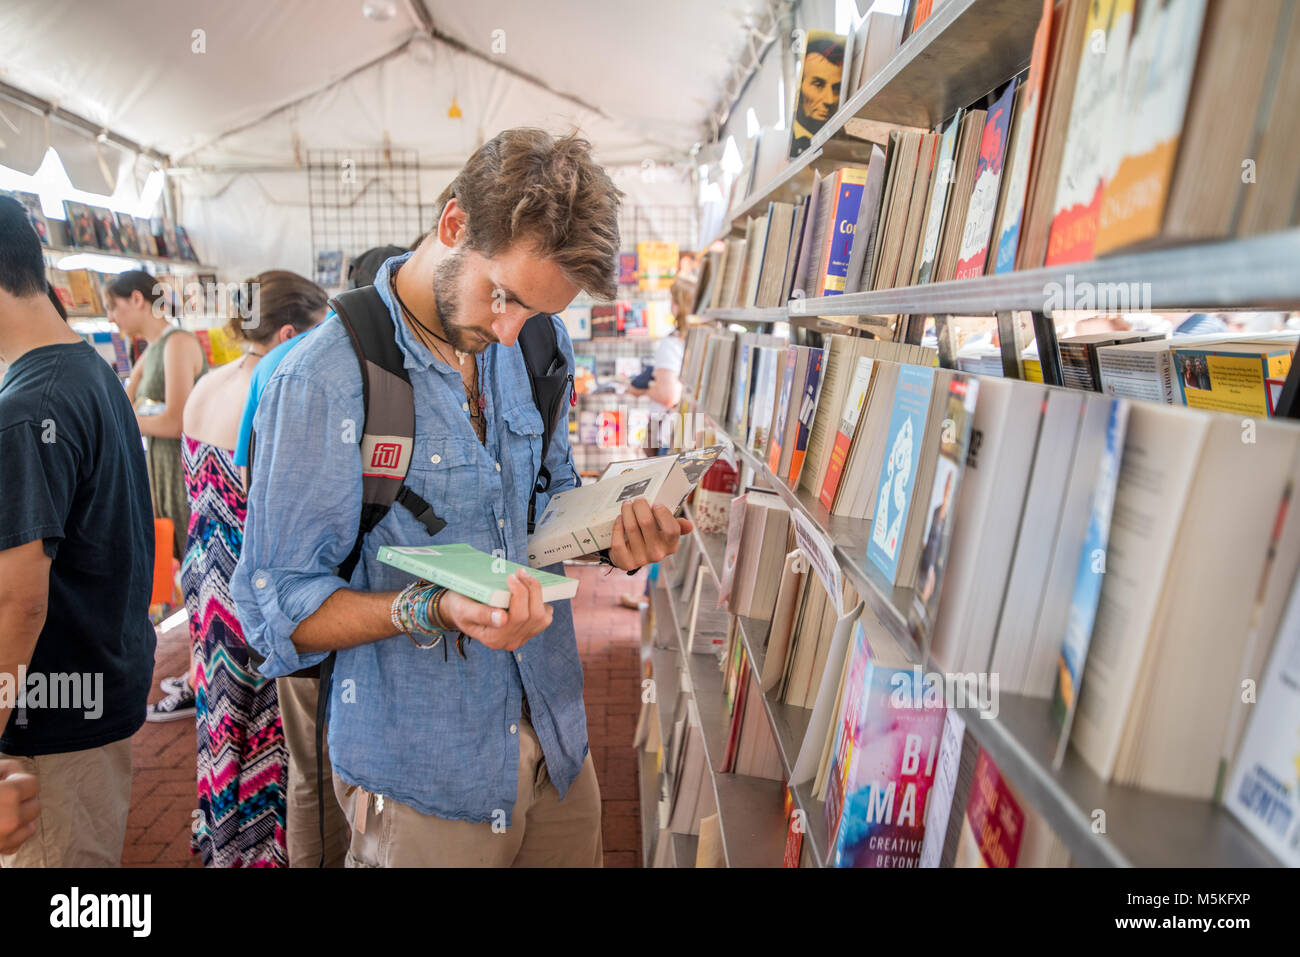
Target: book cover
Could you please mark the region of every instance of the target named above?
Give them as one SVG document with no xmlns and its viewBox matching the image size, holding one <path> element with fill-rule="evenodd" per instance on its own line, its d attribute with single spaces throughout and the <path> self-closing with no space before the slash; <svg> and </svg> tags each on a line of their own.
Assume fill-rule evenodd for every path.
<svg viewBox="0 0 1300 957">
<path fill-rule="evenodd" d="M 1130 405 L 1127 400 L 1111 399 L 1104 450 L 1098 468 L 1098 479 L 1091 498 L 1089 523 L 1080 554 L 1077 574 L 1057 667 L 1057 678 L 1053 696 L 1052 713 L 1061 728 L 1056 760 L 1058 766 L 1064 755 L 1077 705 L 1080 687 L 1097 612 L 1106 565 L 1106 555 Z"/>
<path fill-rule="evenodd" d="M 105 208 L 90 206 L 89 208 L 94 225 L 97 245 L 104 250 L 114 252 L 122 252 L 122 246 L 114 214 L 111 210 Z"/>
<path fill-rule="evenodd" d="M 837 172 L 832 185 L 834 194 L 829 217 L 830 228 L 826 235 L 823 260 L 825 264 L 823 273 L 814 280 L 817 296 L 825 296 L 843 294 L 854 240 L 854 232 L 869 170 L 857 168 L 843 168 Z"/>
<path fill-rule="evenodd" d="M 954 179 L 954 160 L 957 136 L 961 115 L 960 109 L 944 129 L 941 135 L 936 156 L 935 180 L 931 193 L 925 224 L 916 282 L 922 284 L 930 282 L 938 250 L 938 244 L 949 192 Z"/>
<path fill-rule="evenodd" d="M 15 190 L 11 194 L 26 210 L 28 218 L 41 241 L 42 245 L 49 246 L 51 242 L 49 227 L 38 195 L 34 193 Z"/>
<path fill-rule="evenodd" d="M 1040 104 L 1043 96 L 1043 87 L 1052 28 L 1053 0 L 1043 0 L 1043 9 L 1033 43 L 1030 70 L 1025 84 L 1020 119 L 1007 163 L 1005 188 L 1007 196 L 1001 232 L 994 240 L 995 252 L 994 272 L 1001 274 L 1014 269 L 1024 208 Z"/>
<path fill-rule="evenodd" d="M 1005 155 L 1016 83 L 1012 81 L 987 113 L 981 138 L 975 181 L 968 208 L 959 252 L 955 279 L 966 279 L 984 275 Z"/>
<path fill-rule="evenodd" d="M 978 377 L 956 372 L 949 383 L 946 409 L 930 500 L 925 511 L 926 524 L 916 579 L 914 612 L 920 622 L 925 641 L 922 647 L 928 649 L 929 634 L 938 610 L 943 578 L 955 517 L 955 506 L 966 461 L 979 388 Z"/>
<path fill-rule="evenodd" d="M 1134 33 L 1124 85 L 1122 158 L 1111 180 L 1105 184 L 1100 208 L 1094 254 L 1098 255 L 1151 238 L 1160 232 L 1193 79 L 1207 0 L 1169 0 L 1164 3 L 1143 3 Z"/>
<path fill-rule="evenodd" d="M 133 222 L 137 239 L 139 251 L 142 255 L 152 257 L 158 255 L 158 249 L 148 218 L 134 217 Z"/>
<path fill-rule="evenodd" d="M 833 506 L 871 380 L 874 361 L 871 357 L 858 357 L 853 379 L 830 454 L 825 477 L 819 495 L 819 501 L 829 510 Z"/>
<path fill-rule="evenodd" d="M 824 353 L 823 348 L 812 348 L 809 355 L 808 364 L 798 409 L 798 428 L 791 457 L 787 484 L 792 488 L 797 488 L 800 476 L 805 460 L 812 423 L 816 413 L 820 392 L 821 376 Z"/>
<path fill-rule="evenodd" d="M 846 714 L 840 730 L 847 740 L 841 745 L 844 757 L 833 756 L 827 795 L 828 831 L 833 867 L 918 867 L 925 834 L 925 816 L 946 715 L 942 690 L 915 671 L 896 670 L 857 660 L 864 650 L 856 638 L 848 681 L 855 682 L 855 669 L 863 672 L 860 686 L 846 685 Z M 828 817 L 838 810 L 838 821 Z"/>
<path fill-rule="evenodd" d="M 118 212 L 116 216 L 119 237 L 123 251 L 130 253 L 141 253 L 145 251 L 141 249 L 139 238 L 136 231 L 134 219 L 126 213 Z"/>
<path fill-rule="evenodd" d="M 785 366 L 780 390 L 780 394 L 767 452 L 767 464 L 773 475 L 777 475 L 778 467 L 782 453 L 782 443 L 786 427 L 794 385 L 794 377 L 798 359 L 798 346 L 790 345 L 786 351 Z"/>
<path fill-rule="evenodd" d="M 181 258 L 187 261 L 194 262 L 198 262 L 198 258 L 189 239 L 186 229 L 182 226 L 175 226 L 175 234 Z"/>
<path fill-rule="evenodd" d="M 847 36 L 823 30 L 808 30 L 805 37 L 803 62 L 795 95 L 789 157 L 795 158 L 810 148 L 812 140 L 838 109 Z"/>
<path fill-rule="evenodd" d="M 1135 0 L 1092 0 L 1085 27 L 1081 56 L 1044 264 L 1050 266 L 1092 259 L 1105 180 L 1114 172 L 1112 164 L 1118 162 L 1119 136 L 1115 121 L 1122 95 L 1123 78 Z"/>
<path fill-rule="evenodd" d="M 954 867 L 1009 868 L 1016 866 L 1026 825 L 1025 813 L 989 755 L 981 747 L 976 763 L 964 817 Z"/>
<path fill-rule="evenodd" d="M 63 203 L 69 227 L 70 239 L 75 247 L 95 249 L 99 248 L 96 233 L 95 223 L 89 208 L 85 204 L 64 200 Z"/>
<path fill-rule="evenodd" d="M 1298 579 L 1279 628 L 1271 659 L 1250 718 L 1250 723 L 1240 747 L 1223 802 L 1232 814 L 1287 866 L 1300 868 L 1300 583 Z"/>
<path fill-rule="evenodd" d="M 510 596 L 507 579 L 512 573 L 526 567 L 497 556 L 482 552 L 465 543 L 442 546 L 380 546 L 378 560 L 492 607 L 509 608 Z M 549 602 L 570 599 L 577 593 L 578 580 L 535 569 L 525 569 L 541 583 L 543 600 Z"/>
<path fill-rule="evenodd" d="M 802 820 L 802 814 L 795 814 L 797 810 L 791 789 L 787 786 L 785 790 L 784 808 L 784 815 L 787 822 L 787 834 L 784 850 L 782 866 L 786 868 L 798 868 L 802 849 L 803 836 L 806 825 Z"/>
<path fill-rule="evenodd" d="M 899 369 L 899 377 L 885 445 L 885 455 L 879 476 L 870 537 L 867 548 L 867 558 L 893 583 L 897 576 L 899 557 L 915 483 L 915 468 L 925 436 L 926 421 L 933 382 L 933 368 L 905 365 Z"/>
<path fill-rule="evenodd" d="M 1268 417 L 1270 409 L 1266 379 L 1286 379 L 1291 365 L 1293 343 L 1251 347 L 1244 343 L 1236 345 L 1208 346 L 1204 348 L 1171 348 L 1171 361 L 1177 377 L 1181 400 L 1187 407 L 1263 417 Z"/>
<path fill-rule="evenodd" d="M 599 480 L 553 495 L 536 524 L 527 546 L 529 564 L 536 568 L 599 551 L 611 546 L 614 521 L 619 517 L 623 502 L 644 498 L 652 505 L 661 504 L 676 514 L 694 487 L 722 450 L 723 446 L 711 446 L 671 455 L 613 463 L 606 469 Z"/>
</svg>

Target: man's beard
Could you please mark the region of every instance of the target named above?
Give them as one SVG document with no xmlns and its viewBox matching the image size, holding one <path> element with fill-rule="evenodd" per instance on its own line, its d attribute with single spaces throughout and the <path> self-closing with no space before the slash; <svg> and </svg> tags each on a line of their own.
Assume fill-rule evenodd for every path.
<svg viewBox="0 0 1300 957">
<path fill-rule="evenodd" d="M 468 353 L 480 353 L 488 347 L 468 325 L 459 322 L 459 300 L 457 289 L 464 266 L 465 251 L 462 247 L 454 252 L 435 267 L 433 290 L 437 314 L 447 341 L 458 351 Z"/>
</svg>

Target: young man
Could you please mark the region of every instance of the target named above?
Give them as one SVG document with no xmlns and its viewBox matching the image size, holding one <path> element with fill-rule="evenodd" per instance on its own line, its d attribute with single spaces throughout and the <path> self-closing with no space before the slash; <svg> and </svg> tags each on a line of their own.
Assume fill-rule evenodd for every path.
<svg viewBox="0 0 1300 957">
<path fill-rule="evenodd" d="M 353 827 L 349 863 L 362 866 L 601 865 L 601 800 L 587 741 L 581 672 L 569 603 L 543 604 L 537 579 L 525 574 L 510 583 L 510 609 L 497 611 L 448 591 L 404 601 L 410 577 L 376 561 L 379 546 L 461 542 L 524 561 L 530 492 L 541 465 L 542 427 L 516 337 L 530 315 L 561 312 L 581 288 L 611 298 L 616 290 L 619 192 L 580 139 L 518 128 L 501 133 L 475 152 L 442 197 L 439 223 L 414 252 L 385 262 L 374 281 L 390 314 L 414 393 L 416 434 L 405 482 L 447 525 L 434 536 L 398 503 L 365 540 L 360 561 L 348 583 L 334 573 L 353 547 L 362 499 L 362 380 L 347 332 L 333 315 L 281 363 L 260 398 L 244 550 L 231 586 L 249 642 L 266 658 L 263 673 L 282 676 L 338 654 L 328 692 L 328 741 L 336 791 Z M 625 505 L 608 558 L 629 571 L 673 552 L 691 524 L 640 500 Z M 563 422 L 554 432 L 546 462 L 554 494 L 578 484 Z M 561 322 L 551 317 L 566 361 L 573 368 L 572 348 Z M 537 515 L 549 497 L 538 495 Z"/>
<path fill-rule="evenodd" d="M 0 866 L 119 866 L 131 794 L 131 737 L 144 722 L 156 636 L 148 618 L 154 549 L 152 508 L 141 435 L 125 392 L 108 364 L 61 319 L 48 295 L 40 242 L 19 203 L 0 198 L 0 354 L 9 365 L 0 389 L 0 610 Z M 30 814 L 31 775 L 39 782 L 40 814 L 29 837 L 17 848 L 2 836 L 8 816 Z"/>
</svg>

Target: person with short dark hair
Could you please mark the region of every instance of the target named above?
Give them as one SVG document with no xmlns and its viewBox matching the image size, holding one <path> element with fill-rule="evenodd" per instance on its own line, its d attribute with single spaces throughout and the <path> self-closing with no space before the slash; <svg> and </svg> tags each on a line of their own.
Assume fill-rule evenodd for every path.
<svg viewBox="0 0 1300 957">
<path fill-rule="evenodd" d="M 155 538 L 145 457 L 133 410 L 112 368 L 64 322 L 49 297 L 40 242 L 20 204 L 0 197 L 0 356 L 9 364 L 0 388 L 0 599 L 0 767 L 0 866 L 120 866 L 131 791 L 131 737 L 144 722 L 156 640 L 149 616 Z M 2 834 L 15 802 L 23 840 Z M 39 781 L 39 818 L 29 820 L 32 784 L 27 775 Z"/>
</svg>

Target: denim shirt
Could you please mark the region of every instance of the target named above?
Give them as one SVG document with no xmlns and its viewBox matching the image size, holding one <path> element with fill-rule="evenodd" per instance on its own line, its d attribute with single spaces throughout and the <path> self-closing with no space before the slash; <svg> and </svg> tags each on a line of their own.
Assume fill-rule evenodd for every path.
<svg viewBox="0 0 1300 957">
<path fill-rule="evenodd" d="M 452 649 L 420 650 L 405 633 L 338 651 L 329 698 L 328 743 L 333 770 L 345 781 L 441 818 L 486 821 L 502 810 L 508 825 L 517 792 L 521 703 L 524 689 L 550 776 L 562 797 L 580 772 L 588 749 L 582 678 L 570 603 L 559 601 L 550 627 L 513 653 L 466 640 L 464 659 Z M 325 653 L 297 653 L 290 634 L 335 591 L 348 586 L 334 572 L 354 543 L 361 507 L 362 384 L 357 359 L 340 320 L 331 313 L 305 344 L 286 357 L 269 380 L 256 413 L 257 454 L 249 492 L 244 544 L 230 587 L 248 643 L 266 658 L 261 673 L 278 677 L 319 663 Z M 492 345 L 476 357 L 486 416 L 486 444 L 480 443 L 472 426 L 459 370 L 444 364 L 409 331 L 390 292 L 388 276 L 407 256 L 387 260 L 375 279 L 393 320 L 414 393 L 417 434 L 406 483 L 448 523 L 432 538 L 405 507 L 396 503 L 366 539 L 350 588 L 375 592 L 400 590 L 414 577 L 377 561 L 380 546 L 467 543 L 485 552 L 503 549 L 507 558 L 526 565 L 527 505 L 540 458 L 542 425 L 519 346 Z M 565 423 L 560 423 L 547 452 L 552 494 L 578 485 Z M 572 370 L 572 346 L 563 325 L 553 317 L 560 346 Z M 538 516 L 550 495 L 538 494 Z"/>
</svg>

